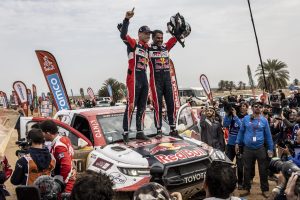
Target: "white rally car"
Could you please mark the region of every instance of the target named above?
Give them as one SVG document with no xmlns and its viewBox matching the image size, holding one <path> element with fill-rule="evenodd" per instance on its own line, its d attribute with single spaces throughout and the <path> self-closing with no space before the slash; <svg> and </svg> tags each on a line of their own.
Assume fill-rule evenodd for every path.
<svg viewBox="0 0 300 200">
<path fill-rule="evenodd" d="M 135 114 L 133 115 L 132 128 L 129 135 L 130 141 L 128 144 L 124 144 L 122 138 L 122 128 L 124 107 L 115 107 L 97 108 L 77 110 L 64 110 L 57 113 L 54 120 L 59 127 L 60 134 L 65 135 L 69 137 L 75 149 L 74 161 L 77 167 L 77 171 L 81 172 L 87 169 L 98 172 L 102 172 L 110 176 L 114 183 L 114 190 L 121 192 L 132 192 L 138 189 L 142 185 L 151 181 L 155 181 L 164 185 L 167 189 L 181 192 L 186 199 L 201 190 L 207 166 L 214 160 L 221 160 L 226 162 L 230 162 L 223 152 L 212 148 L 206 144 L 200 141 L 190 137 L 184 137 L 184 140 L 166 135 L 159 137 L 156 136 L 156 130 L 153 117 L 153 112 L 147 111 L 145 117 L 145 127 L 144 132 L 150 139 L 149 141 L 135 140 Z M 180 110 L 177 121 L 181 128 L 186 127 L 189 136 L 196 135 L 197 123 L 193 118 L 190 108 L 187 106 Z M 44 118 L 32 118 L 28 117 L 21 120 L 21 133 L 23 137 L 30 128 L 32 124 L 45 120 Z M 163 132 L 168 133 L 169 129 L 167 124 L 163 121 Z"/>
</svg>

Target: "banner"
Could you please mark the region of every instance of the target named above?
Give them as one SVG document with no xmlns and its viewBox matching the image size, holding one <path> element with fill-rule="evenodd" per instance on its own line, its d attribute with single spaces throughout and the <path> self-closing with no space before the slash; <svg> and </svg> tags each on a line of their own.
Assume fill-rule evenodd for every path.
<svg viewBox="0 0 300 200">
<path fill-rule="evenodd" d="M 205 76 L 207 75 L 201 74 L 200 77 L 200 82 L 204 90 L 204 91 L 206 94 L 209 100 L 212 101 L 213 99 L 213 98 L 209 82 L 207 77 Z"/>
<path fill-rule="evenodd" d="M 112 102 L 113 100 L 113 94 L 112 89 L 110 85 L 107 85 L 107 87 L 108 93 L 111 99 Z"/>
<path fill-rule="evenodd" d="M 175 107 L 174 112 L 175 110 L 175 115 L 173 116 L 177 116 L 177 114 L 181 105 L 179 96 L 179 92 L 178 87 L 176 73 L 175 68 L 172 60 L 171 59 L 169 60 L 170 64 L 170 71 L 171 81 L 173 93 L 173 98 L 175 103 Z"/>
<path fill-rule="evenodd" d="M 14 100 L 15 105 L 18 106 L 19 104 L 19 100 L 17 95 L 15 91 L 12 91 L 12 93 Z"/>
<path fill-rule="evenodd" d="M 38 101 L 37 92 L 35 84 L 32 84 L 32 89 L 33 101 L 33 105 L 34 109 L 37 109 L 38 107 Z"/>
<path fill-rule="evenodd" d="M 4 107 L 5 109 L 8 108 L 8 101 L 6 93 L 2 91 L 0 91 L 0 101 L 3 105 L 3 109 Z"/>
<path fill-rule="evenodd" d="M 90 86 L 87 90 L 87 92 L 91 99 L 94 100 L 95 98 L 94 92 L 93 91 L 91 87 Z"/>
<path fill-rule="evenodd" d="M 80 94 L 83 100 L 85 99 L 84 92 L 83 88 L 80 88 Z"/>
<path fill-rule="evenodd" d="M 25 114 L 25 116 L 28 116 L 28 103 L 27 88 L 25 84 L 21 81 L 15 81 L 13 84 L 13 88 L 15 91 L 19 99 L 20 99 L 21 105 Z"/>
<path fill-rule="evenodd" d="M 68 96 L 67 93 L 58 65 L 54 56 L 50 53 L 46 51 L 37 50 L 35 51 L 37 56 L 42 70 L 48 86 L 52 96 L 53 96 L 54 103 L 57 110 L 67 109 L 67 110 L 71 109 Z"/>
<path fill-rule="evenodd" d="M 33 102 L 33 99 L 32 94 L 30 89 L 27 89 L 27 96 L 29 97 L 27 97 L 29 105 L 31 106 Z"/>
</svg>

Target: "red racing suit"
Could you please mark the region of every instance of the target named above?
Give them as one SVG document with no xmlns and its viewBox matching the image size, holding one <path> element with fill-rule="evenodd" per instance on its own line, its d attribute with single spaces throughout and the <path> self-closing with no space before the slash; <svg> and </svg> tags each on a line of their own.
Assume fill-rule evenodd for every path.
<svg viewBox="0 0 300 200">
<path fill-rule="evenodd" d="M 51 147 L 52 145 L 51 152 L 54 156 L 56 160 L 56 165 L 54 171 L 55 175 L 61 175 L 66 185 L 65 191 L 64 192 L 70 193 L 73 187 L 75 180 L 75 179 L 72 175 L 72 160 L 74 152 L 72 145 L 68 137 L 61 136 L 57 136 L 52 142 Z"/>
<path fill-rule="evenodd" d="M 149 61 L 150 77 L 150 86 L 155 114 L 155 118 L 156 126 L 159 132 L 161 130 L 162 122 L 162 118 L 163 96 L 166 103 L 168 119 L 171 130 L 175 129 L 175 123 L 176 116 L 174 95 L 171 81 L 170 70 L 170 63 L 169 52 L 174 45 L 176 44 L 177 40 L 174 36 L 161 46 L 159 46 L 152 44 L 149 48 L 149 57 L 150 63 Z"/>
<path fill-rule="evenodd" d="M 131 123 L 132 115 L 134 111 L 135 107 L 137 107 L 136 118 L 136 131 L 143 131 L 143 122 L 147 101 L 149 87 L 148 86 L 147 76 L 146 71 L 148 64 L 148 44 L 131 38 L 127 33 L 128 31 L 129 20 L 124 18 L 123 23 L 121 30 L 121 38 L 127 46 L 128 60 L 128 65 L 129 63 L 126 81 L 127 89 L 127 104 L 123 120 L 123 128 L 125 133 L 129 131 Z"/>
</svg>

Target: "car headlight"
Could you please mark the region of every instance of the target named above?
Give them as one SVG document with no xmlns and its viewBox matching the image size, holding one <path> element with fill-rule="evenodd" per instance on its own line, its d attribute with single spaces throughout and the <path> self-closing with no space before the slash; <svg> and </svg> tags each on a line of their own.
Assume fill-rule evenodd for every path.
<svg viewBox="0 0 300 200">
<path fill-rule="evenodd" d="M 211 154 L 210 157 L 211 155 L 212 160 L 224 160 L 225 161 L 226 160 L 226 156 L 222 151 L 214 149 Z"/>
<path fill-rule="evenodd" d="M 150 171 L 149 169 L 141 168 L 128 168 L 118 167 L 118 168 L 120 171 L 121 172 L 126 175 L 131 176 L 145 176 L 150 175 Z"/>
</svg>

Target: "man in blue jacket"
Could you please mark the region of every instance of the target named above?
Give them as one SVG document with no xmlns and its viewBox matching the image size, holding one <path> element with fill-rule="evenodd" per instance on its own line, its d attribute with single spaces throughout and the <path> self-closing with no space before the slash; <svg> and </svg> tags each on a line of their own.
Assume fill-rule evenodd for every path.
<svg viewBox="0 0 300 200">
<path fill-rule="evenodd" d="M 237 135 L 242 124 L 242 120 L 247 114 L 248 109 L 249 105 L 248 104 L 244 102 L 240 104 L 238 116 L 235 108 L 232 108 L 231 112 L 226 114 L 224 118 L 223 125 L 224 127 L 228 128 L 229 132 L 228 140 L 226 148 L 226 154 L 228 158 L 232 161 L 236 158 L 237 170 L 238 184 L 238 188 L 239 190 L 243 189 L 243 176 L 244 178 L 243 161 L 241 155 L 242 152 L 239 152 L 239 154 L 236 154 L 235 150 L 235 146 L 237 137 Z M 240 151 L 242 148 L 242 146 L 240 146 Z"/>
<path fill-rule="evenodd" d="M 247 196 L 250 194 L 251 184 L 251 170 L 256 160 L 258 161 L 258 165 L 260 178 L 260 182 L 262 194 L 267 199 L 269 195 L 268 193 L 269 189 L 267 169 L 267 157 L 265 147 L 265 142 L 268 150 L 267 153 L 269 157 L 273 157 L 273 143 L 271 134 L 269 124 L 266 118 L 261 115 L 262 109 L 262 104 L 259 102 L 255 102 L 252 107 L 253 114 L 244 117 L 243 121 L 237 136 L 236 145 L 236 153 L 239 153 L 239 145 L 244 144 L 244 150 L 243 154 L 245 175 L 244 178 L 244 187 L 246 191 L 239 196 Z"/>
</svg>

